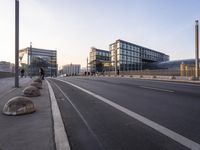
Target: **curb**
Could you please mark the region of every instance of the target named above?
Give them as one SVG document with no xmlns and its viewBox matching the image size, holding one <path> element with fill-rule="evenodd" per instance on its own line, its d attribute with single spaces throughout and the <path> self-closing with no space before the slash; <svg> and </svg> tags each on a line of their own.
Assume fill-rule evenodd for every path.
<svg viewBox="0 0 200 150">
<path fill-rule="evenodd" d="M 62 119 L 61 115 L 56 99 L 52 88 L 49 82 L 46 80 L 48 87 L 50 95 L 51 102 L 51 106 L 53 119 L 54 128 L 53 126 L 54 134 L 54 138 L 56 146 L 56 150 L 71 150 L 67 136 Z"/>
</svg>

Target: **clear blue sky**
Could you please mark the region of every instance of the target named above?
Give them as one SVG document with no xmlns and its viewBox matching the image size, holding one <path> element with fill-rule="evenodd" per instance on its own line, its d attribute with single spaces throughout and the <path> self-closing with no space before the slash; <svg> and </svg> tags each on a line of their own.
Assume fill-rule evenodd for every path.
<svg viewBox="0 0 200 150">
<path fill-rule="evenodd" d="M 127 41 L 159 51 L 170 55 L 171 60 L 177 59 L 194 58 L 194 30 L 195 20 L 200 18 L 200 0 L 20 0 L 20 48 L 28 47 L 31 40 L 34 47 L 48 49 L 57 49 L 58 53 L 58 60 L 59 66 L 70 63 L 82 64 L 81 65 L 86 67 L 86 59 L 89 55 L 89 51 L 92 46 L 102 49 L 108 49 L 110 43 L 113 43 L 117 39 L 127 40 Z M 1 49 L 0 61 L 9 61 L 14 62 L 14 12 L 15 0 L 0 0 L 0 51 Z"/>
</svg>

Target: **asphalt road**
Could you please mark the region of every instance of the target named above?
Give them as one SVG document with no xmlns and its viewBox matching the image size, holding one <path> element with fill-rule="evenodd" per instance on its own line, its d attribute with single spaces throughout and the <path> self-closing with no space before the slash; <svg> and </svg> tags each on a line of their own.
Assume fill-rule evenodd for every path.
<svg viewBox="0 0 200 150">
<path fill-rule="evenodd" d="M 88 77 L 69 77 L 67 78 L 61 78 L 61 81 L 55 79 L 51 79 L 51 84 L 55 93 L 70 143 L 72 150 L 96 150 L 100 149 L 111 150 L 166 150 L 199 149 L 200 145 L 200 90 L 200 85 L 196 85 L 184 83 L 175 83 L 158 81 L 122 78 Z M 74 85 L 83 88 L 81 89 L 73 86 Z M 63 82 L 64 81 L 70 82 L 69 83 Z"/>
</svg>

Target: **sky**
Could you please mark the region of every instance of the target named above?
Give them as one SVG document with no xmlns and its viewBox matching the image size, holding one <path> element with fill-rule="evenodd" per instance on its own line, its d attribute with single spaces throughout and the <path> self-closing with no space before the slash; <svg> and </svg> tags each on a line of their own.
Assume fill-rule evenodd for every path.
<svg viewBox="0 0 200 150">
<path fill-rule="evenodd" d="M 95 47 L 101 49 L 109 50 L 109 45 L 119 39 L 120 39 L 162 52 L 170 56 L 170 60 L 193 58 L 195 57 L 194 48 L 194 31 L 195 21 L 200 19 L 200 0 L 20 0 L 20 49 L 27 47 L 29 47 L 31 41 L 34 48 L 39 48 L 57 50 L 57 57 L 59 68 L 63 65 L 71 63 L 76 64 L 81 64 L 82 68 L 86 66 L 86 61 L 89 56 L 90 48 Z M 15 51 L 15 0 L 0 0 L 0 61 L 8 61 L 14 63 Z"/>
</svg>

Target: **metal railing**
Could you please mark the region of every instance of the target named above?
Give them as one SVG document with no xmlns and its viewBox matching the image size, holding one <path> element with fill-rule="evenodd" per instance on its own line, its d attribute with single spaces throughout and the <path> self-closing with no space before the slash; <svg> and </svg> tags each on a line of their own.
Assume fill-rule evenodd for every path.
<svg viewBox="0 0 200 150">
<path fill-rule="evenodd" d="M 181 76 L 190 77 L 195 76 L 195 70 L 193 69 L 188 70 L 172 69 L 160 69 L 158 70 L 142 70 L 126 71 L 119 71 L 119 74 L 117 75 L 143 75 L 160 76 Z M 106 72 L 102 72 L 98 74 L 100 75 L 115 75 L 115 71 L 108 71 Z M 200 74 L 200 68 L 199 70 L 199 76 Z"/>
</svg>

